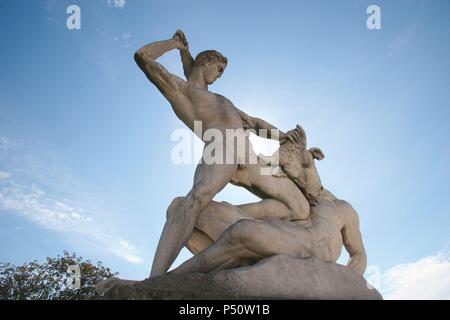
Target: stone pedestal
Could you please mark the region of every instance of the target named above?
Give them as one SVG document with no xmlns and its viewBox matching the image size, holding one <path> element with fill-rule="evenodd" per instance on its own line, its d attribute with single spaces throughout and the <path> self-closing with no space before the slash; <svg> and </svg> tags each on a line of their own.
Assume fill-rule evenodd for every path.
<svg viewBox="0 0 450 320">
<path fill-rule="evenodd" d="M 153 300 L 168 299 L 268 299 L 348 299 L 379 300 L 383 298 L 376 289 L 371 289 L 363 277 L 349 268 L 335 263 L 324 263 L 315 258 L 297 259 L 284 255 L 279 255 L 265 259 L 254 265 L 235 269 L 217 271 L 205 274 L 197 273 L 178 275 L 166 275 L 139 281 L 134 281 L 115 279 L 110 279 L 100 282 L 97 286 L 98 291 L 102 293 L 105 299 L 149 299 Z"/>
</svg>

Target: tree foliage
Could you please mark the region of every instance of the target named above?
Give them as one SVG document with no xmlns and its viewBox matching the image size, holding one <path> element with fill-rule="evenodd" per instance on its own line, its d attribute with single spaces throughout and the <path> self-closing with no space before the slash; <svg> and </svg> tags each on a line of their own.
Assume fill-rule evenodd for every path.
<svg viewBox="0 0 450 320">
<path fill-rule="evenodd" d="M 99 297 L 95 290 L 95 285 L 98 281 L 112 277 L 117 276 L 117 272 L 113 273 L 109 268 L 104 267 L 100 261 L 95 265 L 89 260 L 85 260 L 75 254 L 64 251 L 62 255 L 59 255 L 55 258 L 48 257 L 44 263 L 40 263 L 35 260 L 20 266 L 16 266 L 9 263 L 0 263 L 0 299 L 7 300 L 74 300 L 95 299 Z M 80 289 L 70 289 L 69 284 L 73 277 L 68 271 L 69 266 L 77 265 L 80 270 Z"/>
</svg>

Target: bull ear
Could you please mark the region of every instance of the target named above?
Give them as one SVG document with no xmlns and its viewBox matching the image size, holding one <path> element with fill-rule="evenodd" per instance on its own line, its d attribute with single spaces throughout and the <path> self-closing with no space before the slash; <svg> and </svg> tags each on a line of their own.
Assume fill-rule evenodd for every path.
<svg viewBox="0 0 450 320">
<path fill-rule="evenodd" d="M 319 161 L 324 159 L 326 157 L 320 148 L 313 147 L 308 150 L 312 153 L 314 159 L 320 160 Z"/>
</svg>

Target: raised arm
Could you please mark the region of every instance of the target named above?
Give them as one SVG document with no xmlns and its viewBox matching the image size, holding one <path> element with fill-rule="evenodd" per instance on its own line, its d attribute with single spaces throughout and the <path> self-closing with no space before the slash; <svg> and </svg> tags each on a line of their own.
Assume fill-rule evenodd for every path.
<svg viewBox="0 0 450 320">
<path fill-rule="evenodd" d="M 183 80 L 167 71 L 162 65 L 155 61 L 158 58 L 165 53 L 174 49 L 178 49 L 182 50 L 186 47 L 175 34 L 172 39 L 154 42 L 146 45 L 136 51 L 134 56 L 135 60 L 138 65 L 148 78 L 161 92 L 168 99 L 178 92 L 183 82 Z"/>
<path fill-rule="evenodd" d="M 179 30 L 177 30 L 174 36 L 178 38 L 184 45 L 184 47 L 180 49 L 180 54 L 183 66 L 184 76 L 185 74 L 186 79 L 188 78 L 191 72 L 194 62 L 194 60 L 189 50 L 189 44 L 183 31 Z"/>
</svg>

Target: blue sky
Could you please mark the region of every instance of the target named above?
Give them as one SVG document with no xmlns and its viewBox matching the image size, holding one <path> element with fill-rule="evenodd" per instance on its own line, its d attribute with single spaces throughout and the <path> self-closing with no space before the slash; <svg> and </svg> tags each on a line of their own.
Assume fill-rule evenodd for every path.
<svg viewBox="0 0 450 320">
<path fill-rule="evenodd" d="M 226 96 L 245 112 L 264 119 L 285 131 L 300 123 L 307 131 L 310 146 L 321 147 L 327 158 L 317 164 L 324 185 L 339 197 L 350 202 L 358 210 L 370 266 L 378 266 L 394 299 L 418 289 L 416 279 L 424 279 L 431 296 L 450 299 L 450 291 L 440 288 L 450 281 L 449 243 L 450 237 L 449 181 L 450 59 L 450 1 L 184 1 L 96 0 L 24 1 L 0 0 L 0 210 L 0 261 L 19 263 L 56 255 L 66 249 L 96 261 L 101 260 L 127 278 L 141 279 L 147 276 L 164 221 L 166 208 L 174 197 L 187 194 L 191 186 L 195 165 L 176 165 L 171 162 L 172 132 L 183 126 L 159 92 L 149 83 L 133 61 L 134 50 L 149 42 L 169 38 L 179 27 L 186 32 L 193 55 L 205 49 L 216 49 L 228 57 L 229 64 L 223 76 L 210 89 Z M 229 186 L 215 198 L 237 204 L 256 200 L 246 190 Z M 66 25 L 66 7 L 76 3 L 81 9 L 81 30 L 67 30 Z M 368 30 L 366 9 L 371 4 L 380 5 L 382 30 Z M 171 52 L 159 59 L 171 72 L 182 75 L 178 52 Z M 255 144 L 258 152 L 270 152 L 275 145 L 258 140 Z M 177 264 L 191 255 L 184 250 Z"/>
</svg>

